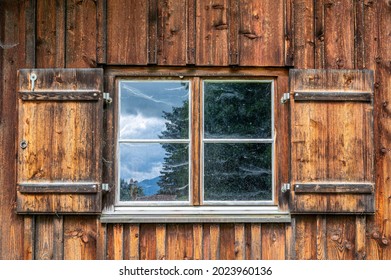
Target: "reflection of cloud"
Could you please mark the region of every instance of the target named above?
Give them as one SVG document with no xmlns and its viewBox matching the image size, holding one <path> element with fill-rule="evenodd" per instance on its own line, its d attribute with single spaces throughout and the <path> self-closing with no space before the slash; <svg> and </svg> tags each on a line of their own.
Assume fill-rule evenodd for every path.
<svg viewBox="0 0 391 280">
<path fill-rule="evenodd" d="M 143 93 L 139 90 L 135 88 L 125 85 L 122 87 L 127 90 L 132 94 L 135 96 L 152 101 L 156 103 L 162 103 L 166 105 L 172 106 L 173 104 L 156 99 L 151 96 L 149 96 Z"/>
<path fill-rule="evenodd" d="M 125 115 L 121 116 L 120 121 L 120 138 L 125 139 L 159 139 L 158 136 L 166 129 L 165 123 L 168 121 L 163 118 L 149 117 L 144 116 L 138 112 L 137 115 Z"/>
</svg>

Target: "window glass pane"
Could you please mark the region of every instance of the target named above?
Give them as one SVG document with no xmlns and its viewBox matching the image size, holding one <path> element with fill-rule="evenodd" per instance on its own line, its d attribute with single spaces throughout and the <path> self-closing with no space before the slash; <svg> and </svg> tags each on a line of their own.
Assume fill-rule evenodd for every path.
<svg viewBox="0 0 391 280">
<path fill-rule="evenodd" d="M 242 139 L 247 138 L 271 138 L 271 127 L 272 123 L 271 116 L 271 82 L 255 82 L 248 81 L 244 82 L 216 81 L 206 81 L 204 84 L 204 137 L 213 139 L 232 138 Z"/>
<path fill-rule="evenodd" d="M 204 200 L 211 201 L 241 201 L 272 200 L 272 144 L 266 143 L 204 143 Z"/>
<path fill-rule="evenodd" d="M 120 139 L 189 139 L 189 82 L 185 81 L 120 81 L 120 118 L 119 129 Z"/>
<path fill-rule="evenodd" d="M 168 143 L 147 143 L 127 144 L 122 143 L 120 146 L 120 201 L 189 201 L 189 163 L 188 159 L 189 155 L 188 144 Z"/>
</svg>

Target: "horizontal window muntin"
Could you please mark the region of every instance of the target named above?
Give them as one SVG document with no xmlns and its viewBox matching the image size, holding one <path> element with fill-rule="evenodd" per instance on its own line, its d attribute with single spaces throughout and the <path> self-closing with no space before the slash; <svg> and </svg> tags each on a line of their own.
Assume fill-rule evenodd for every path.
<svg viewBox="0 0 391 280">
<path fill-rule="evenodd" d="M 274 94 L 274 80 L 232 79 L 204 79 L 202 82 L 202 100 L 201 157 L 201 204 L 213 206 L 223 205 L 274 205 L 274 148 L 275 143 L 274 134 L 274 104 L 273 100 Z M 209 84 L 222 85 L 236 84 L 240 86 L 249 85 L 251 91 L 251 87 L 257 88 L 257 84 L 266 86 L 264 90 L 269 92 L 267 103 L 265 109 L 271 119 L 265 124 L 270 129 L 261 135 L 254 129 L 248 133 L 235 133 L 240 137 L 231 137 L 236 131 L 227 131 L 232 120 L 224 120 L 228 123 L 222 125 L 221 129 L 224 135 L 220 137 L 215 133 L 211 136 L 205 132 L 208 128 L 205 122 L 209 115 L 204 111 L 209 109 L 205 103 L 210 101 L 204 96 L 208 94 L 205 85 Z M 239 195 L 232 193 L 224 198 L 221 194 L 222 199 L 218 199 L 218 194 L 213 199 L 213 195 L 208 194 L 208 183 L 209 183 L 209 189 L 215 188 L 214 192 L 219 193 L 219 189 L 214 186 L 217 184 L 208 182 L 208 175 L 211 171 L 207 160 L 206 147 L 213 145 L 222 147 L 224 144 L 232 150 L 235 145 L 251 146 L 251 144 L 265 144 L 269 145 L 269 154 L 270 162 L 268 165 L 268 170 L 259 166 L 250 166 L 253 168 L 248 170 L 239 166 L 235 169 L 226 171 L 216 172 L 222 177 L 228 177 L 225 179 L 220 179 L 222 186 L 220 193 L 224 192 L 224 188 L 231 189 L 239 188 L 247 183 L 245 179 L 241 179 L 241 184 L 239 183 L 230 187 L 231 181 L 236 181 L 231 177 L 244 175 L 240 173 L 240 169 L 244 169 L 247 173 L 260 174 L 267 174 L 267 181 L 262 184 L 267 187 L 267 195 L 262 195 L 262 189 L 255 192 L 259 197 L 251 199 L 237 199 Z M 246 97 L 238 96 L 238 92 L 227 89 L 221 91 L 223 94 L 219 95 L 218 89 L 214 99 L 232 99 L 236 98 L 242 100 Z M 214 166 L 219 160 L 229 162 L 231 158 L 211 158 Z M 252 193 L 254 193 L 254 186 L 260 184 L 252 179 L 249 185 L 252 185 Z M 233 111 L 240 109 L 229 103 Z M 253 98 L 259 99 L 259 93 L 256 93 Z M 235 159 L 235 151 L 231 157 Z M 211 119 L 217 114 L 212 113 Z M 258 181 L 262 179 L 258 175 Z M 251 103 L 251 99 L 247 102 Z"/>
<path fill-rule="evenodd" d="M 164 79 L 120 79 L 118 83 L 119 92 L 118 113 L 117 157 L 118 161 L 118 184 L 116 199 L 116 205 L 141 205 L 165 205 L 169 206 L 184 205 L 189 205 L 192 198 L 192 190 L 190 177 L 191 171 L 191 86 L 190 80 Z M 162 176 L 170 167 L 164 167 L 162 161 L 166 160 L 164 154 L 164 148 L 170 149 L 177 147 L 184 147 L 188 151 L 183 151 L 181 155 L 186 161 L 183 165 L 187 166 L 181 177 L 185 183 L 180 186 L 181 197 L 171 194 L 161 194 L 157 193 L 157 187 L 162 180 Z M 170 135 L 163 128 L 171 124 L 168 119 L 163 120 L 161 116 L 168 116 L 173 113 L 174 108 L 180 108 L 178 102 L 187 102 L 188 108 L 180 109 L 181 113 L 187 111 L 186 129 L 177 136 L 174 132 Z M 128 161 L 127 166 L 131 166 L 131 173 L 135 178 L 122 178 L 126 172 L 124 161 L 124 151 L 126 146 L 131 147 L 139 147 L 128 153 L 134 160 Z M 133 114 L 126 124 L 134 129 L 125 129 L 121 123 L 124 118 L 124 91 L 128 91 L 133 97 L 128 98 L 127 102 L 129 114 Z M 143 178 L 142 170 L 149 167 L 153 178 Z M 133 185 L 125 196 L 124 191 L 128 187 L 125 182 L 129 185 Z M 165 90 L 159 89 L 165 93 L 159 93 L 158 86 L 163 86 Z M 175 91 L 179 92 L 182 97 L 175 96 Z M 149 156 L 150 164 L 146 162 Z M 180 90 L 185 86 L 187 90 Z M 137 178 L 144 179 L 140 182 Z M 142 194 L 138 193 L 142 190 Z"/>
</svg>

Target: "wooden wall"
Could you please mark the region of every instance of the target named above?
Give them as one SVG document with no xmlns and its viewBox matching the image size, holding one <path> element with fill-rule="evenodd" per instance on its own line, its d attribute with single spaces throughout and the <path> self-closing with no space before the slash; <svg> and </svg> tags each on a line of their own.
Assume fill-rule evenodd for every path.
<svg viewBox="0 0 391 280">
<path fill-rule="evenodd" d="M 0 202 L 0 259 L 311 259 L 391 259 L 391 176 L 391 38 L 389 28 L 391 24 L 391 1 L 379 0 L 171 0 L 164 1 L 151 0 L 0 0 Z M 304 68 L 374 69 L 375 74 L 376 215 L 370 216 L 296 215 L 290 224 L 102 224 L 97 216 L 20 216 L 15 213 L 16 183 L 15 165 L 16 89 L 16 71 L 21 68 L 70 67 L 97 67 L 101 65 L 228 66 L 270 66 Z"/>
</svg>

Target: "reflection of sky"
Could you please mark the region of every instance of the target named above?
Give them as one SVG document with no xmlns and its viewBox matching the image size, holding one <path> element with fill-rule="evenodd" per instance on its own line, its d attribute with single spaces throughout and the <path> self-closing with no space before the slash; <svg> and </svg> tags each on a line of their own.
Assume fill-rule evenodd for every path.
<svg viewBox="0 0 391 280">
<path fill-rule="evenodd" d="M 144 144 L 123 144 L 123 142 L 120 146 L 120 178 L 128 181 L 131 178 L 140 182 L 141 181 L 147 179 L 151 179 L 160 176 L 160 172 L 162 169 L 165 154 L 165 150 L 162 148 L 161 144 L 152 143 Z"/>
<path fill-rule="evenodd" d="M 172 107 L 181 107 L 185 101 L 189 99 L 189 82 L 185 81 L 121 81 L 120 86 L 120 138 L 125 139 L 157 139 L 161 132 L 165 130 L 165 124 L 167 120 L 163 118 L 163 112 L 172 112 Z"/>
</svg>

